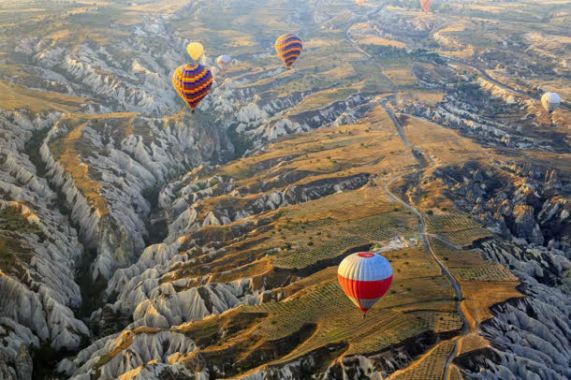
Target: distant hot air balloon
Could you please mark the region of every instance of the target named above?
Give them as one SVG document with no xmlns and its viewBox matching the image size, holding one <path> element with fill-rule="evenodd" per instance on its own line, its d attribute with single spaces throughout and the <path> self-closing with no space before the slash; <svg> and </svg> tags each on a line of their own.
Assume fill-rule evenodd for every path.
<svg viewBox="0 0 571 380">
<path fill-rule="evenodd" d="M 232 64 L 232 58 L 228 55 L 221 55 L 216 59 L 216 63 L 219 68 L 223 71 L 226 71 Z"/>
<path fill-rule="evenodd" d="M 355 0 L 356 4 L 359 6 L 364 6 L 366 2 L 366 0 Z"/>
<path fill-rule="evenodd" d="M 287 68 L 290 68 L 293 63 L 297 60 L 301 53 L 303 49 L 303 44 L 300 38 L 292 34 L 288 33 L 278 37 L 275 43 L 275 49 L 279 58 L 280 58 Z"/>
<path fill-rule="evenodd" d="M 175 71 L 172 78 L 172 84 L 178 94 L 187 104 L 193 112 L 198 105 L 208 93 L 213 84 L 213 77 L 211 71 L 205 66 L 198 64 L 186 64 L 178 67 Z"/>
<path fill-rule="evenodd" d="M 556 93 L 551 92 L 547 92 L 542 96 L 541 101 L 542 104 L 546 111 L 550 113 L 552 112 L 560 106 L 561 100 L 560 96 Z"/>
<path fill-rule="evenodd" d="M 391 284 L 393 277 L 393 272 L 390 264 L 388 260 L 378 254 L 367 252 L 360 252 L 348 256 L 340 263 L 338 270 L 338 280 L 342 289 L 348 298 L 361 310 L 365 313 L 382 297 L 386 294 Z"/>
<path fill-rule="evenodd" d="M 430 11 L 430 8 L 433 0 L 420 0 L 420 4 L 424 12 L 426 12 L 426 13 Z"/>
<path fill-rule="evenodd" d="M 202 57 L 204 53 L 204 48 L 202 44 L 198 42 L 192 42 L 188 44 L 186 49 L 188 54 L 193 61 L 198 62 Z"/>
</svg>

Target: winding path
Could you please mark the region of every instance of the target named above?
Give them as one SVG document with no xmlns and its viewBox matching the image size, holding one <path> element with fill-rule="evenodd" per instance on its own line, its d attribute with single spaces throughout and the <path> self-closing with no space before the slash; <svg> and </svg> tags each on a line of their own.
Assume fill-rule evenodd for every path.
<svg viewBox="0 0 571 380">
<path fill-rule="evenodd" d="M 465 314 L 466 309 L 462 307 L 463 294 L 459 282 L 443 262 L 436 254 L 430 242 L 429 236 L 434 236 L 427 232 L 425 219 L 423 214 L 416 208 L 392 192 L 390 188 L 394 182 L 403 177 L 404 175 L 396 176 L 384 183 L 384 190 L 390 198 L 415 214 L 419 221 L 418 225 L 419 235 L 423 243 L 424 251 L 428 253 L 441 270 L 441 273 L 447 277 L 455 293 L 456 307 L 457 312 L 461 319 L 463 326 L 461 332 L 462 336 L 467 336 L 470 332 L 470 325 Z M 420 151 L 419 147 L 413 147 L 408 140 L 400 123 L 390 108 L 386 107 L 387 99 L 385 98 L 381 100 L 381 104 L 391 119 L 404 145 L 409 148 L 413 148 Z M 457 339 L 452 350 L 447 358 L 442 378 L 444 380 L 449 380 L 450 365 L 458 353 L 458 344 L 459 340 Z M 425 164 L 414 155 L 422 166 Z"/>
<path fill-rule="evenodd" d="M 446 240 L 438 236 L 427 232 L 425 219 L 423 214 L 416 208 L 392 192 L 390 188 L 393 183 L 405 175 L 401 174 L 394 177 L 385 182 L 384 186 L 384 190 L 390 198 L 412 212 L 418 219 L 418 232 L 423 244 L 424 250 L 434 261 L 440 269 L 441 273 L 447 277 L 453 289 L 455 296 L 456 310 L 462 321 L 461 337 L 466 336 L 472 332 L 468 317 L 473 320 L 472 316 L 467 317 L 465 313 L 470 313 L 463 305 L 463 295 L 461 287 L 458 281 L 445 264 L 436 254 L 430 242 L 430 237 L 445 241 Z M 425 167 L 427 163 L 420 157 L 413 152 L 415 151 L 420 153 L 425 157 L 421 149 L 411 144 L 406 135 L 400 122 L 388 104 L 390 96 L 381 99 L 380 104 L 384 109 L 394 125 L 401 140 L 406 147 L 410 149 L 421 168 Z M 515 94 L 526 97 L 530 97 L 529 95 L 518 91 L 497 81 L 479 68 L 467 62 L 447 58 L 449 62 L 453 61 L 462 64 L 470 66 L 477 71 L 486 79 L 500 87 Z M 453 348 L 450 352 L 446 360 L 442 378 L 444 380 L 448 380 L 450 376 L 450 370 L 452 362 L 458 354 L 460 339 L 456 339 Z M 373 58 L 372 55 L 360 47 L 358 43 L 351 37 L 350 30 L 351 24 L 344 31 L 346 40 L 350 44 L 357 50 L 369 58 Z M 371 15 L 379 12 L 384 7 L 380 6 L 375 12 L 367 15 L 367 20 L 369 20 Z M 461 247 L 454 247 L 461 249 Z"/>
</svg>

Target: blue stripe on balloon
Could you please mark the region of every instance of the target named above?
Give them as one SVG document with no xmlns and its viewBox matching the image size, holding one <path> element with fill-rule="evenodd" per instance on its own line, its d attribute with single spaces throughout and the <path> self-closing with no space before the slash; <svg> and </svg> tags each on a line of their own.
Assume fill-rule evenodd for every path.
<svg viewBox="0 0 571 380">
<path fill-rule="evenodd" d="M 195 76 L 199 74 L 205 70 L 204 66 L 203 66 L 199 64 L 197 66 L 193 68 L 193 66 L 186 64 L 188 65 L 183 66 L 184 75 L 187 76 Z"/>
<path fill-rule="evenodd" d="M 289 44 L 280 48 L 283 51 L 289 50 L 295 48 L 302 49 L 303 47 L 301 43 L 292 43 L 290 44 Z"/>
<path fill-rule="evenodd" d="M 202 101 L 207 94 L 207 92 L 210 88 L 210 86 L 207 88 L 199 94 L 194 96 L 193 97 L 194 100 L 189 100 L 186 102 L 192 106 L 195 106 Z"/>
<path fill-rule="evenodd" d="M 183 79 L 184 87 L 186 89 L 191 89 L 194 87 L 199 87 L 203 84 L 205 83 L 212 78 L 211 72 L 207 71 L 205 75 L 196 81 L 194 78 L 187 78 Z"/>
<path fill-rule="evenodd" d="M 191 98 L 200 95 L 200 94 L 208 91 L 212 85 L 212 83 L 210 83 L 206 85 L 201 89 L 195 92 L 189 93 L 184 93 L 186 97 L 190 97 Z"/>
<path fill-rule="evenodd" d="M 203 89 L 196 93 L 191 95 L 188 95 L 190 99 L 191 98 L 195 98 L 200 97 L 200 99 L 204 97 L 208 92 L 211 87 L 211 85 L 210 85 L 208 86 L 207 86 Z"/>
<path fill-rule="evenodd" d="M 288 59 L 292 57 L 297 57 L 299 56 L 301 51 L 292 51 L 285 54 L 283 55 L 283 59 Z"/>
<path fill-rule="evenodd" d="M 286 44 L 294 41 L 297 42 L 301 42 L 301 41 L 298 37 L 291 35 L 281 41 L 280 40 L 280 44 Z"/>
</svg>

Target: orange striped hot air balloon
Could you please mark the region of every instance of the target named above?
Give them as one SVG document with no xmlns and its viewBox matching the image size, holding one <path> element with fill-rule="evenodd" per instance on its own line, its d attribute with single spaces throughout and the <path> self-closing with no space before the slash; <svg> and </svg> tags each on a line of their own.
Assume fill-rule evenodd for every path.
<svg viewBox="0 0 571 380">
<path fill-rule="evenodd" d="M 424 12 L 426 12 L 426 13 L 430 11 L 430 8 L 433 0 L 420 0 L 420 4 Z"/>
<path fill-rule="evenodd" d="M 348 256 L 340 263 L 338 270 L 338 280 L 342 289 L 348 298 L 366 315 L 367 311 L 381 298 L 386 294 L 392 282 L 393 276 L 392 268 L 388 260 L 378 254 L 367 252 L 360 252 Z"/>
<path fill-rule="evenodd" d="M 186 64 L 178 67 L 175 71 L 172 78 L 172 83 L 177 93 L 185 102 L 189 106 L 193 112 L 199 104 L 209 92 L 213 83 L 213 77 L 211 71 L 205 66 L 198 64 Z"/>
<path fill-rule="evenodd" d="M 303 49 L 303 45 L 302 40 L 298 37 L 292 34 L 288 33 L 278 37 L 275 43 L 275 49 L 278 56 L 282 61 L 287 68 L 290 68 L 292 65 L 298 58 L 300 56 Z"/>
</svg>

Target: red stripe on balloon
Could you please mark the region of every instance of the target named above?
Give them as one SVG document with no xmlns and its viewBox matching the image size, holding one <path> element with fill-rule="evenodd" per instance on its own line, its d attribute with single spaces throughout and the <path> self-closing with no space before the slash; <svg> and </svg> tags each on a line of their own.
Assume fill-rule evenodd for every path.
<svg viewBox="0 0 571 380">
<path fill-rule="evenodd" d="M 359 299 L 370 299 L 382 297 L 388 290 L 392 282 L 392 276 L 382 280 L 372 281 L 363 281 L 348 279 L 338 274 L 338 279 L 341 286 L 347 295 L 347 296 Z"/>
</svg>

